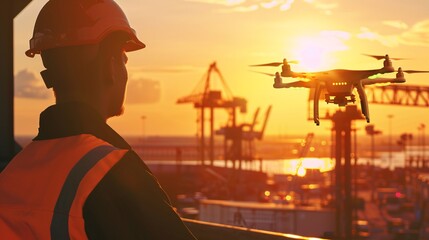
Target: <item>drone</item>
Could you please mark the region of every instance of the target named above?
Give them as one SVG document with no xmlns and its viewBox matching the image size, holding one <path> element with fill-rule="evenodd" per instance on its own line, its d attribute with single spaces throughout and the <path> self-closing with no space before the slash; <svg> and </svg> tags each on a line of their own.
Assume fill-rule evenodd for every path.
<svg viewBox="0 0 429 240">
<path fill-rule="evenodd" d="M 313 119 L 316 125 L 320 125 L 319 112 L 319 101 L 322 90 L 326 90 L 325 101 L 328 104 L 332 103 L 341 106 L 345 106 L 350 103 L 355 103 L 356 98 L 352 91 L 356 89 L 359 96 L 362 113 L 369 124 L 370 118 L 368 104 L 366 94 L 364 90 L 364 86 L 374 84 L 379 84 L 402 83 L 407 82 L 403 73 L 429 73 L 429 71 L 409 70 L 404 70 L 400 67 L 395 71 L 391 60 L 403 60 L 403 58 L 390 58 L 387 54 L 383 56 L 377 55 L 364 55 L 380 60 L 384 59 L 383 66 L 381 69 L 360 70 L 337 69 L 317 72 L 292 72 L 290 64 L 299 63 L 296 61 L 288 61 L 284 58 L 282 62 L 276 62 L 253 65 L 249 66 L 256 67 L 265 67 L 269 66 L 274 67 L 282 66 L 282 71 L 274 74 L 261 72 L 256 72 L 275 77 L 274 78 L 273 88 L 296 88 L 300 87 L 307 88 L 314 88 L 314 98 Z M 377 78 L 381 74 L 392 73 L 396 71 L 396 78 Z M 282 77 L 291 78 L 298 78 L 300 80 L 283 84 Z"/>
</svg>

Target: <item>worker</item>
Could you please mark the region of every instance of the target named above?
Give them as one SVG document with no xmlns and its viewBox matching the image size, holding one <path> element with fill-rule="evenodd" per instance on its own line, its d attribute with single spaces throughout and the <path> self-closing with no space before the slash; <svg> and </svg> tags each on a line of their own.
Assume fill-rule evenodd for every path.
<svg viewBox="0 0 429 240">
<path fill-rule="evenodd" d="M 113 0 L 49 0 L 41 10 L 35 23 L 33 37 L 30 41 L 30 48 L 25 54 L 31 58 L 40 53 L 45 69 L 41 74 L 46 85 L 54 91 L 56 102 L 41 113 L 38 135 L 12 160 L 0 175 L 0 239 L 11 240 L 51 239 L 55 240 L 78 239 L 113 239 L 130 240 L 134 239 L 183 240 L 196 239 L 175 212 L 167 196 L 149 169 L 127 142 L 106 123 L 107 119 L 122 114 L 127 80 L 126 64 L 127 60 L 126 52 L 142 49 L 146 46 L 137 37 L 135 31 L 131 28 L 123 11 Z"/>
</svg>

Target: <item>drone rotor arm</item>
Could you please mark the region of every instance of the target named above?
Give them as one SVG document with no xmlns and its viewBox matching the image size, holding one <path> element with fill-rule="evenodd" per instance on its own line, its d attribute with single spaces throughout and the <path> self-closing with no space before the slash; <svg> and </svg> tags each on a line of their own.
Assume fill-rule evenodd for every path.
<svg viewBox="0 0 429 240">
<path fill-rule="evenodd" d="M 281 83 L 283 84 L 279 85 L 279 88 L 310 88 L 314 87 L 314 84 L 310 81 L 294 81 L 296 82 L 285 83 Z"/>
<path fill-rule="evenodd" d="M 402 77 L 403 78 L 398 78 L 398 77 L 396 78 L 384 78 L 366 79 L 362 79 L 361 82 L 363 86 L 377 84 L 385 84 L 398 83 L 402 83 L 406 82 L 406 79 Z"/>
<path fill-rule="evenodd" d="M 377 84 L 389 84 L 395 82 L 395 79 L 393 78 L 377 78 L 375 79 L 362 79 L 361 82 L 363 86 Z"/>
<path fill-rule="evenodd" d="M 315 87 L 314 83 L 311 81 L 297 81 L 295 82 L 289 83 L 290 86 L 288 87 L 299 87 L 310 88 Z"/>
</svg>

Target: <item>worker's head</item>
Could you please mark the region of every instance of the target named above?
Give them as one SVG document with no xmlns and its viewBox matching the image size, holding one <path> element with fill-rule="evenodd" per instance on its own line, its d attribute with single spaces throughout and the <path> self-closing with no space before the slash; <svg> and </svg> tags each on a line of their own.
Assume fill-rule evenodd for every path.
<svg viewBox="0 0 429 240">
<path fill-rule="evenodd" d="M 30 41 L 30 48 L 26 53 L 28 57 L 33 57 L 40 53 L 46 70 L 41 73 L 48 88 L 53 87 L 58 102 L 73 101 L 86 101 L 97 107 L 103 104 L 103 113 L 107 118 L 121 113 L 127 79 L 127 72 L 125 65 L 127 59 L 125 52 L 137 50 L 146 47 L 136 36 L 135 31 L 131 28 L 125 15 L 118 5 L 112 0 L 50 0 L 43 8 L 37 18 L 32 39 Z"/>
</svg>

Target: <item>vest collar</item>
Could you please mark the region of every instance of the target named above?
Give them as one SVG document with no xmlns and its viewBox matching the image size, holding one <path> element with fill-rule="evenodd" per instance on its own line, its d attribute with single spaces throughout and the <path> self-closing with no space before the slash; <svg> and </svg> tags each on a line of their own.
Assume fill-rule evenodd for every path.
<svg viewBox="0 0 429 240">
<path fill-rule="evenodd" d="M 82 134 L 91 134 L 111 144 L 116 147 L 124 149 L 131 149 L 130 145 L 117 133 L 112 129 L 98 113 L 96 110 L 86 104 L 78 102 L 71 102 L 67 103 L 57 104 L 49 107 L 40 114 L 39 131 L 38 135 L 32 140 L 44 140 L 65 137 Z"/>
</svg>

